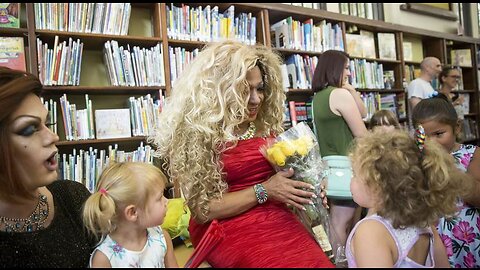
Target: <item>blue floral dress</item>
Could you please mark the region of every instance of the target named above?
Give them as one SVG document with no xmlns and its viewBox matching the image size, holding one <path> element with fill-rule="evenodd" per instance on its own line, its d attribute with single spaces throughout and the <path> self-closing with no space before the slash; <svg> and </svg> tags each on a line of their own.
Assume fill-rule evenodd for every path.
<svg viewBox="0 0 480 270">
<path fill-rule="evenodd" d="M 441 218 L 437 226 L 439 234 L 443 242 L 446 247 L 449 260 L 451 266 L 457 268 L 480 268 L 480 213 L 478 208 L 469 205 L 460 200 L 458 201 L 459 210 L 458 215 L 451 219 Z M 457 167 L 463 171 L 466 171 L 477 147 L 473 145 L 461 145 L 460 149 L 452 153 L 457 162 Z"/>
</svg>

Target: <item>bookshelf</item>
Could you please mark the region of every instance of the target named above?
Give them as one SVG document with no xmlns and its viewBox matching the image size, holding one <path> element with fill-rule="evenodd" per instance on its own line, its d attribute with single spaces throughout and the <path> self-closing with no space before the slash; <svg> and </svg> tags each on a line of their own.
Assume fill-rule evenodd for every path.
<svg viewBox="0 0 480 270">
<path fill-rule="evenodd" d="M 326 20 L 332 23 L 339 23 L 343 32 L 343 39 L 346 52 L 351 53 L 348 49 L 349 44 L 346 34 L 360 35 L 364 32 L 371 33 L 375 47 L 375 55 L 350 56 L 352 60 L 381 63 L 384 71 L 391 70 L 394 74 L 394 83 L 389 87 L 376 87 L 372 89 L 364 86 L 355 88 L 363 94 L 379 94 L 384 97 L 394 93 L 398 102 L 397 106 L 404 107 L 405 113 L 398 118 L 402 124 L 406 124 L 408 112 L 408 97 L 405 89 L 409 72 L 414 76 L 415 69 L 419 71 L 422 58 L 429 56 L 436 56 L 443 64 L 451 64 L 450 53 L 452 49 L 470 49 L 472 65 L 462 66 L 465 88 L 456 92 L 470 96 L 470 111 L 464 118 L 471 119 L 471 129 L 478 134 L 479 126 L 479 81 L 480 65 L 476 60 L 480 49 L 480 43 L 478 39 L 431 31 L 410 27 L 338 14 L 320 10 L 314 11 L 307 9 L 282 5 L 265 4 L 260 7 L 267 9 L 266 13 L 271 24 L 289 16 L 295 17 L 305 20 L 312 17 L 315 22 Z M 394 35 L 395 59 L 387 59 L 379 56 L 379 34 L 385 34 Z M 287 93 L 287 101 L 293 100 L 299 102 L 304 102 L 309 100 L 313 94 L 309 89 L 290 89 Z M 480 138 L 478 136 L 462 141 L 468 143 L 479 144 Z M 405 56 L 404 43 L 410 43 L 411 50 Z M 305 50 L 301 55 L 313 55 L 314 53 Z M 286 55 L 285 49 L 277 49 L 281 55 Z M 413 69 L 410 72 L 406 67 Z"/>
<path fill-rule="evenodd" d="M 20 28 L 0 28 L 0 36 L 23 37 L 27 62 L 27 70 L 38 76 L 39 72 L 38 67 L 37 38 L 51 47 L 57 35 L 59 42 L 79 39 L 84 44 L 79 86 L 46 86 L 42 97 L 58 101 L 64 93 L 70 101 L 77 104 L 82 109 L 86 107 L 84 95 L 87 93 L 93 104 L 93 110 L 119 108 L 128 108 L 128 100 L 130 96 L 141 97 L 149 94 L 159 100 L 162 95 L 169 96 L 174 82 L 173 69 L 180 75 L 183 67 L 176 66 L 183 61 L 189 61 L 195 57 L 195 49 L 199 50 L 207 43 L 216 39 L 206 39 L 200 24 L 185 28 L 176 34 L 171 33 L 180 25 L 171 23 L 178 18 L 187 21 L 187 10 L 195 18 L 206 12 L 207 6 L 211 11 L 216 7 L 219 14 L 227 14 L 231 9 L 233 21 L 237 18 L 246 24 L 254 17 L 255 21 L 248 29 L 256 31 L 253 39 L 243 30 L 243 41 L 271 46 L 286 60 L 291 58 L 304 63 L 305 83 L 292 88 L 287 89 L 287 101 L 293 101 L 307 106 L 313 95 L 309 86 L 308 69 L 314 68 L 314 58 L 327 49 L 340 49 L 348 51 L 347 34 L 370 36 L 370 44 L 374 44 L 374 53 L 361 56 L 352 56 L 350 60 L 377 65 L 382 65 L 383 71 L 392 71 L 393 77 L 391 85 L 360 86 L 356 88 L 364 95 L 394 95 L 398 103 L 408 104 L 404 86 L 407 73 L 405 66 L 419 67 L 420 61 L 427 56 L 436 56 L 443 63 L 452 65 L 451 50 L 468 49 L 471 55 L 471 65 L 462 66 L 464 81 L 464 89 L 458 92 L 470 95 L 470 110 L 465 119 L 472 119 L 472 127 L 478 135 L 480 111 L 479 105 L 480 65 L 477 61 L 480 45 L 479 39 L 426 30 L 320 10 L 283 4 L 239 3 L 132 3 L 128 31 L 126 35 L 62 31 L 49 29 L 38 29 L 35 23 L 35 3 L 21 3 Z M 152 86 L 112 86 L 103 59 L 103 49 L 106 41 L 116 40 L 120 46 L 137 46 L 148 49 L 160 43 L 163 54 L 164 84 Z M 320 49 L 310 46 L 301 46 L 285 47 L 277 46 L 271 27 L 288 18 L 298 22 L 298 26 L 310 25 L 330 25 L 335 41 L 327 46 L 325 42 Z M 60 139 L 58 146 L 61 154 L 70 152 L 74 149 L 87 151 L 91 147 L 106 149 L 113 144 L 118 144 L 122 150 L 131 151 L 136 149 L 141 143 L 146 144 L 145 135 L 128 138 L 100 140 L 95 139 L 67 141 L 61 119 L 62 115 L 58 113 L 58 132 Z M 381 57 L 379 41 L 386 34 L 396 49 L 386 53 L 392 54 L 391 60 Z M 469 141 L 476 144 L 480 141 L 478 137 Z M 405 51 L 405 43 L 409 44 L 411 50 Z M 408 121 L 401 117 L 400 121 Z"/>
<path fill-rule="evenodd" d="M 122 18 L 122 22 L 128 22 L 128 33 L 119 33 L 127 26 L 119 27 L 119 23 L 112 24 L 108 31 L 100 31 L 86 30 L 89 24 L 85 20 L 90 13 L 85 11 L 94 9 L 95 4 L 89 3 L 78 4 L 68 3 L 43 4 L 35 3 L 22 3 L 20 12 L 21 20 L 20 28 L 14 29 L 0 29 L 0 36 L 23 37 L 27 63 L 27 70 L 42 79 L 39 60 L 42 56 L 37 47 L 40 41 L 44 44 L 48 44 L 49 49 L 54 47 L 55 39 L 60 45 L 64 40 L 67 44 L 69 39 L 80 40 L 83 45 L 81 52 L 81 65 L 78 85 L 46 85 L 41 97 L 46 101 L 52 100 L 57 103 L 57 130 L 60 140 L 57 144 L 59 151 L 59 161 L 65 160 L 64 155 L 68 156 L 67 160 L 76 164 L 69 171 L 75 170 L 75 175 L 78 167 L 86 168 L 87 159 L 81 160 L 94 150 L 104 151 L 107 160 L 112 158 L 112 152 L 118 158 L 131 159 L 129 152 L 137 151 L 137 156 L 148 155 L 143 147 L 140 152 L 140 146 L 146 146 L 146 136 L 132 136 L 127 138 L 105 139 L 85 138 L 81 140 L 67 140 L 66 132 L 60 107 L 60 98 L 66 94 L 70 103 L 77 105 L 77 109 L 87 109 L 85 98 L 86 94 L 92 102 L 92 112 L 102 109 L 129 109 L 129 97 L 139 98 L 148 95 L 155 99 L 159 99 L 168 94 L 165 83 L 146 86 L 112 86 L 103 56 L 104 44 L 108 41 L 116 41 L 120 47 L 134 46 L 149 49 L 159 44 L 163 48 L 163 39 L 160 18 L 160 3 L 131 3 L 130 10 L 127 14 L 127 5 L 116 5 L 122 12 L 117 13 L 116 21 L 120 20 L 118 16 L 129 16 L 129 20 Z M 68 21 L 68 25 L 82 25 L 82 29 L 67 31 L 67 16 L 61 16 L 63 10 L 67 8 L 84 20 L 80 23 L 74 24 L 75 20 Z M 95 185 L 85 179 L 87 172 L 83 172 L 79 177 L 67 177 L 70 179 L 83 182 L 90 189 Z M 43 26 L 39 16 L 45 18 L 51 9 L 50 21 L 56 27 L 46 26 L 48 19 Z M 114 9 L 113 4 L 104 4 L 105 11 L 109 5 Z M 152 159 L 144 156 L 145 162 Z M 65 170 L 61 168 L 60 177 Z M 162 56 L 161 64 L 166 60 Z M 71 157 L 74 152 L 78 155 Z M 99 172 L 101 167 L 96 167 Z M 82 156 L 78 159 L 80 152 Z M 92 26 L 94 25 L 92 16 Z M 99 157 L 99 153 L 94 154 Z"/>
</svg>

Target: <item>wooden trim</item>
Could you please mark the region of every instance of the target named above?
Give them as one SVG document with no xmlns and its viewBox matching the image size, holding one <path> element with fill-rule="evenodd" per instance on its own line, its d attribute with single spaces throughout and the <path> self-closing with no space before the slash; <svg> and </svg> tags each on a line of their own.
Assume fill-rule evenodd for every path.
<svg viewBox="0 0 480 270">
<path fill-rule="evenodd" d="M 452 11 L 450 11 L 436 7 L 423 4 L 413 3 L 408 3 L 400 5 L 401 10 L 419 14 L 426 15 L 443 19 L 454 21 L 458 20 L 458 18 L 456 14 Z"/>
<path fill-rule="evenodd" d="M 261 18 L 264 23 L 264 27 L 262 28 L 264 39 L 264 45 L 268 47 L 272 47 L 271 36 L 270 34 L 266 34 L 266 33 L 270 33 L 270 22 L 268 12 L 268 10 L 264 9 L 263 9 L 261 13 Z"/>
<path fill-rule="evenodd" d="M 155 37 L 159 37 L 165 40 L 165 39 L 161 32 L 162 31 L 161 26 L 162 25 L 161 22 L 160 13 L 161 15 L 160 8 L 160 3 L 156 3 L 155 5 L 154 3 L 154 9 L 152 19 L 153 17 L 153 36 Z"/>
<path fill-rule="evenodd" d="M 28 58 L 30 59 L 25 59 L 27 63 L 27 71 L 38 77 L 38 68 L 37 43 L 37 39 L 35 31 L 35 22 L 34 3 L 25 3 L 27 19 L 28 41 L 28 51 L 29 49 Z"/>
<path fill-rule="evenodd" d="M 103 139 L 97 139 L 83 140 L 61 141 L 56 142 L 56 146 L 58 147 L 63 146 L 77 146 L 81 145 L 100 144 L 115 144 L 121 142 L 136 142 L 145 141 L 147 137 L 148 136 L 136 136 L 134 137 L 117 138 Z"/>
<path fill-rule="evenodd" d="M 170 63 L 170 59 L 168 46 L 169 46 L 168 40 L 167 23 L 167 18 L 168 14 L 166 14 L 166 4 L 164 3 L 159 3 L 159 8 L 160 9 L 156 10 L 160 12 L 160 21 L 161 25 L 160 29 L 162 38 L 163 40 L 162 44 L 164 67 L 164 76 L 166 89 L 165 94 L 166 97 L 170 96 L 172 86 L 171 84 Z"/>
<path fill-rule="evenodd" d="M 259 43 L 263 45 L 267 45 L 267 34 L 265 26 L 266 26 L 268 19 L 262 9 L 256 13 L 256 19 L 257 17 L 256 24 L 256 39 L 255 43 L 257 44 Z"/>
<path fill-rule="evenodd" d="M 452 40 L 471 43 L 480 43 L 480 39 L 471 37 L 461 36 L 454 34 L 447 33 L 428 30 L 386 22 L 378 20 L 373 20 L 322 10 L 312 9 L 282 4 L 260 3 L 244 3 L 235 5 L 238 6 L 268 9 L 270 14 L 279 13 L 284 13 L 285 17 L 292 16 L 300 16 L 311 17 L 314 19 L 324 19 L 336 22 L 344 22 L 348 24 L 357 24 L 364 28 L 369 27 L 367 28 L 377 29 L 373 31 L 381 31 L 392 32 L 399 31 L 412 35 L 420 35 L 429 37 L 450 39 Z"/>
</svg>

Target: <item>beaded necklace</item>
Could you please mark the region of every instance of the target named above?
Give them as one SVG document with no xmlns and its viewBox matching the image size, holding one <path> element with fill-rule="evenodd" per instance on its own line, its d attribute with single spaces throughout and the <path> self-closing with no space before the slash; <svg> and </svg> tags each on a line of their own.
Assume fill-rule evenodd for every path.
<svg viewBox="0 0 480 270">
<path fill-rule="evenodd" d="M 249 126 L 245 133 L 242 135 L 238 136 L 238 140 L 247 140 L 253 138 L 256 132 L 256 127 L 253 121 L 249 123 Z"/>
<path fill-rule="evenodd" d="M 43 226 L 47 219 L 49 214 L 49 207 L 47 198 L 48 197 L 42 194 L 39 194 L 37 205 L 31 215 L 27 218 L 16 218 L 0 217 L 0 229 L 6 232 L 30 232 L 42 229 L 45 227 Z"/>
</svg>

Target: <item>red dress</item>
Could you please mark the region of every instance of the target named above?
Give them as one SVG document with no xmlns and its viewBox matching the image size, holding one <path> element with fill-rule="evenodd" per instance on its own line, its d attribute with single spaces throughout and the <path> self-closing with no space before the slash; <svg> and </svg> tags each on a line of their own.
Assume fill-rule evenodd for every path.
<svg viewBox="0 0 480 270">
<path fill-rule="evenodd" d="M 212 267 L 231 268 L 242 268 L 253 267 L 257 268 L 326 267 L 334 267 L 315 240 L 291 211 L 282 203 L 270 200 L 263 204 L 258 205 L 239 215 L 219 221 L 225 234 L 223 239 L 210 253 L 207 257 L 208 262 Z M 230 192 L 249 188 L 254 192 L 252 186 L 266 180 L 275 173 L 272 167 L 259 151 L 259 147 L 266 142 L 264 138 L 254 138 L 249 140 L 239 141 L 236 147 L 225 152 L 223 156 L 224 169 L 227 174 L 227 180 Z M 189 229 L 193 245 L 197 246 L 209 224 L 198 224 L 191 218 Z"/>
</svg>

